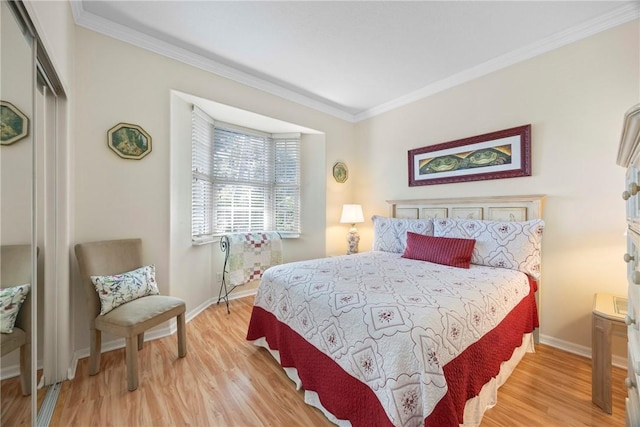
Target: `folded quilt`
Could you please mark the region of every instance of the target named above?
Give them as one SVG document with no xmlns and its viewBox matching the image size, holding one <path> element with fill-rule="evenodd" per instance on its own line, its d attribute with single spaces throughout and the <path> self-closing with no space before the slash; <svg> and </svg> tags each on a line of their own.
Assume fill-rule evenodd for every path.
<svg viewBox="0 0 640 427">
<path fill-rule="evenodd" d="M 282 263 L 282 244 L 280 236 L 277 232 L 258 232 L 254 233 L 234 233 L 227 235 L 229 242 L 228 276 L 230 285 L 234 286 L 238 286 L 260 278 L 266 269 L 272 266 L 277 265 Z"/>
</svg>

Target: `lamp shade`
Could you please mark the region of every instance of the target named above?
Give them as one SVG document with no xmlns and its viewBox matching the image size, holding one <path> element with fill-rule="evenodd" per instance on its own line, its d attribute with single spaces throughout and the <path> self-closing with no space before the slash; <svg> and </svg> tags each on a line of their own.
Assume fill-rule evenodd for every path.
<svg viewBox="0 0 640 427">
<path fill-rule="evenodd" d="M 350 223 L 348 224 L 362 223 L 364 222 L 364 218 L 362 209 L 361 205 L 357 204 L 345 204 L 343 206 L 341 218 L 339 223 Z"/>
</svg>

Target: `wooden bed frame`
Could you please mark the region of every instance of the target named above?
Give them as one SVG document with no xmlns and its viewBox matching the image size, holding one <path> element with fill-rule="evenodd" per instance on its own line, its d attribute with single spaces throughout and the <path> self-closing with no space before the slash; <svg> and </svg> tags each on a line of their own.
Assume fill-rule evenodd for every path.
<svg viewBox="0 0 640 427">
<path fill-rule="evenodd" d="M 421 219 L 456 218 L 503 221 L 525 221 L 535 219 L 542 219 L 542 215 L 545 195 L 521 195 L 519 196 L 502 196 L 480 197 L 395 200 L 388 200 L 390 217 Z M 541 280 L 538 279 L 538 290 L 535 295 L 538 313 L 540 319 L 540 304 Z M 533 331 L 535 344 L 539 344 L 539 328 Z"/>
</svg>

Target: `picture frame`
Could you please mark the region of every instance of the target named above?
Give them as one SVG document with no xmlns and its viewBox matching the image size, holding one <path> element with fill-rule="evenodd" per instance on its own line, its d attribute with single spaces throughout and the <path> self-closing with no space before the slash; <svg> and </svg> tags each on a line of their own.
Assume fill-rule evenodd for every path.
<svg viewBox="0 0 640 427">
<path fill-rule="evenodd" d="M 126 123 L 119 123 L 107 131 L 107 135 L 108 145 L 117 155 L 123 158 L 128 159 L 140 160 L 150 153 L 152 149 L 152 138 L 143 128 L 137 125 Z"/>
<path fill-rule="evenodd" d="M 337 183 L 343 183 L 347 181 L 348 177 L 348 169 L 345 163 L 341 162 L 338 162 L 334 164 L 333 169 L 333 176 Z"/>
<path fill-rule="evenodd" d="M 409 186 L 415 186 L 474 181 L 529 176 L 531 175 L 531 124 L 520 126 L 489 133 L 415 149 L 408 150 L 408 180 Z"/>
<path fill-rule="evenodd" d="M 6 101 L 0 101 L 0 145 L 10 145 L 26 137 L 29 133 L 29 118 L 17 107 L 10 102 Z"/>
</svg>

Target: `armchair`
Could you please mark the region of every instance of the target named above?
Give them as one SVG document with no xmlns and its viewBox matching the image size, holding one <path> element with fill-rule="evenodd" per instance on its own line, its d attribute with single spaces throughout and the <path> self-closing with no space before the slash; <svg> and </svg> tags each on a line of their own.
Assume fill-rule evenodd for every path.
<svg viewBox="0 0 640 427">
<path fill-rule="evenodd" d="M 96 375 L 100 370 L 101 336 L 102 331 L 117 336 L 124 337 L 126 341 L 126 361 L 128 390 L 132 391 L 138 388 L 138 350 L 143 349 L 144 335 L 145 331 L 174 317 L 177 319 L 178 356 L 186 357 L 185 302 L 181 299 L 169 296 L 150 295 L 131 300 L 113 309 L 105 314 L 101 314 L 101 302 L 91 277 L 118 274 L 131 271 L 142 266 L 142 241 L 138 239 L 124 239 L 76 244 L 75 249 L 83 284 L 87 292 L 87 300 L 89 316 L 90 344 L 89 375 Z"/>
</svg>

